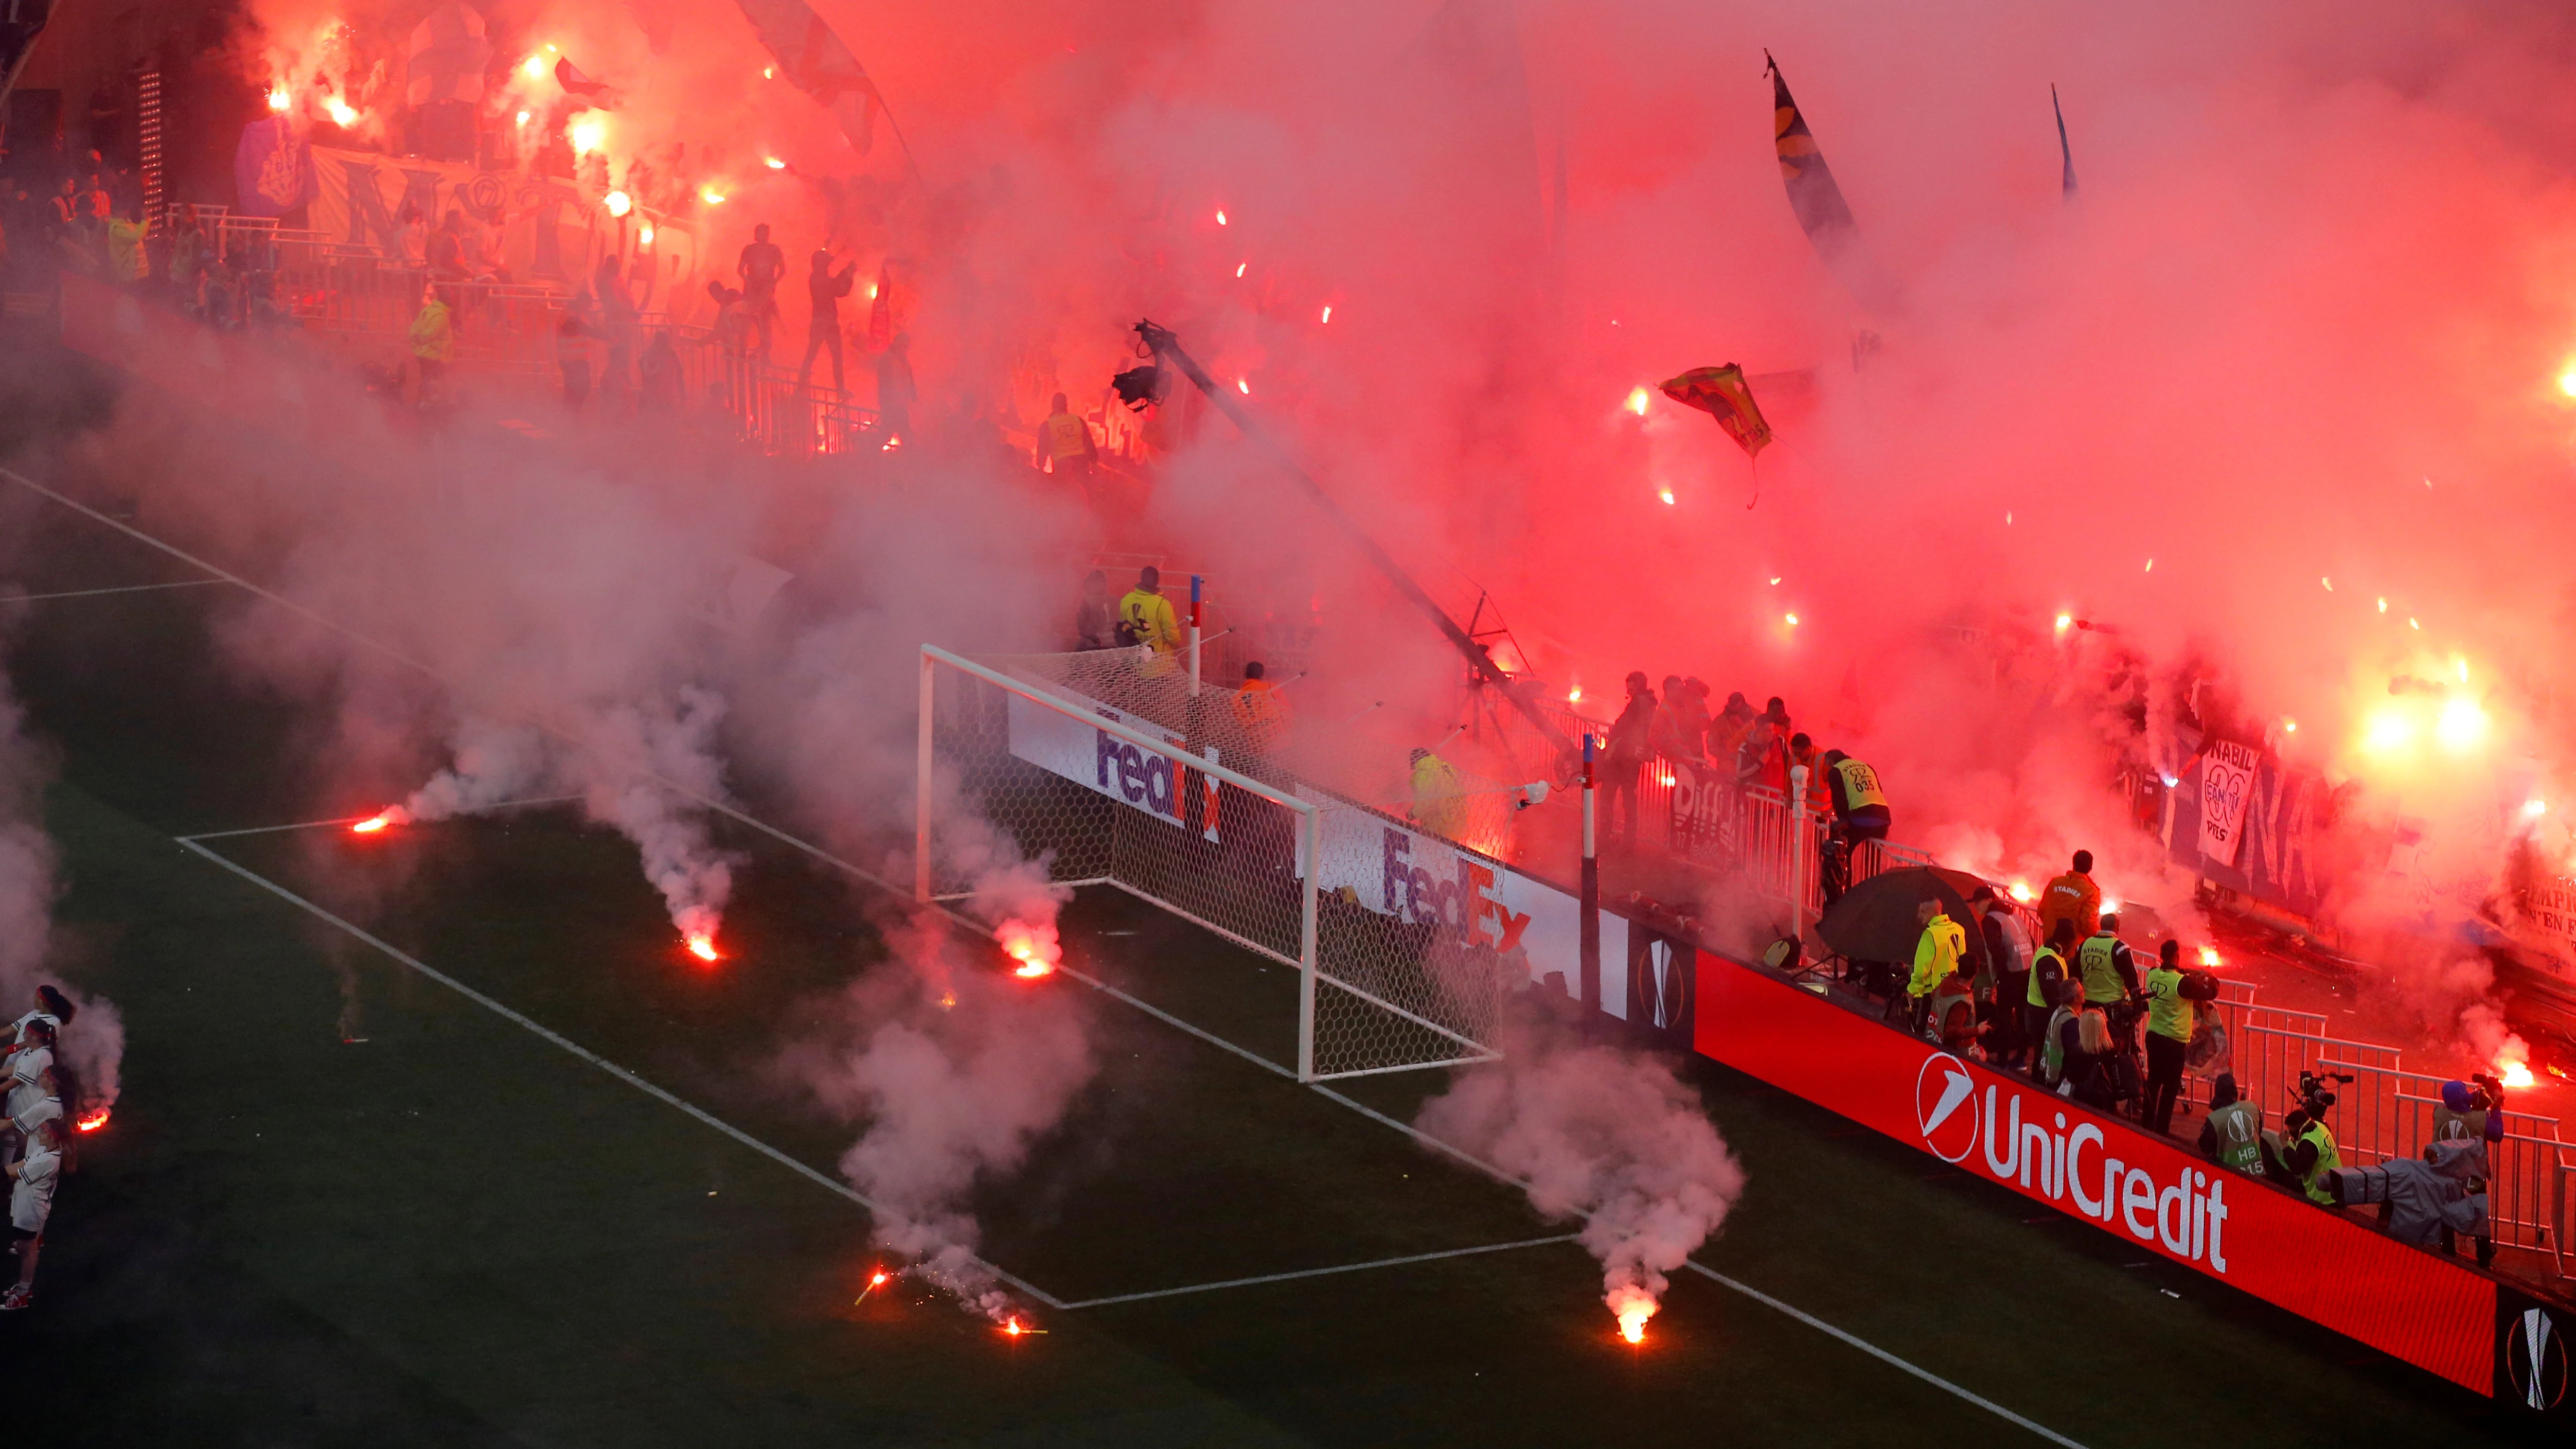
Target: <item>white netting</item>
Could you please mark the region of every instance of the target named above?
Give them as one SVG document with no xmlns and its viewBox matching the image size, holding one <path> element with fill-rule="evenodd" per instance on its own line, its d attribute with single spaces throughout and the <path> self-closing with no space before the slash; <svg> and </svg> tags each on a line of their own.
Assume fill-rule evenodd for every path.
<svg viewBox="0 0 2576 1449">
<path fill-rule="evenodd" d="M 1526 959 L 1489 944 L 1475 903 L 1474 876 L 1494 866 L 1426 839 L 1486 836 L 1507 849 L 1513 803 L 1506 793 L 1465 775 L 1436 775 L 1416 797 L 1403 757 L 1374 764 L 1404 792 L 1380 805 L 1335 790 L 1332 781 L 1367 781 L 1371 763 L 1332 750 L 1288 708 L 1212 687 L 1193 700 L 1175 663 L 1124 651 L 975 660 L 1020 687 L 1011 689 L 934 655 L 928 730 L 934 771 L 1060 883 L 1112 883 L 1270 957 L 1305 969 L 1310 892 L 1314 897 L 1313 987 L 1301 1031 L 1301 1074 L 1316 1079 L 1480 1059 L 1503 992 L 1527 977 Z M 964 896 L 975 884 L 945 850 L 932 850 L 934 896 Z M 1440 879 L 1411 863 L 1438 854 Z M 1222 782 L 1202 765 L 1213 762 L 1240 778 Z M 1310 815 L 1318 858 L 1305 860 Z"/>
</svg>

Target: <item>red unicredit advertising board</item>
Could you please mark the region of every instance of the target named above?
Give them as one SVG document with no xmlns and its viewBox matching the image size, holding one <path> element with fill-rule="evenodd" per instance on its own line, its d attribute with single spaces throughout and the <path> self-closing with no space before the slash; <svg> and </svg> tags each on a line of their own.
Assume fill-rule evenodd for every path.
<svg viewBox="0 0 2576 1449">
<path fill-rule="evenodd" d="M 2364 1343 L 2485 1394 L 2494 1380 L 2495 1283 L 2284 1192 L 2226 1173 L 2197 1153 L 2032 1085 L 2026 1078 L 1963 1060 L 1753 970 L 1703 953 L 1699 958 L 1693 1045 L 1697 1051 L 1871 1128 Z"/>
</svg>

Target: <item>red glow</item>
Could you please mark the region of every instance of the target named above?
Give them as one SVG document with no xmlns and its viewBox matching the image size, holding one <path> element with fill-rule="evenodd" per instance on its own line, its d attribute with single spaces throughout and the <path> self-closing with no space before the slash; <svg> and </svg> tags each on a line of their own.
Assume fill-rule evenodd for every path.
<svg viewBox="0 0 2576 1449">
<path fill-rule="evenodd" d="M 104 1127 L 110 1119 L 110 1109 L 101 1107 L 81 1115 L 75 1122 L 75 1130 L 85 1133 L 94 1132 Z"/>
<path fill-rule="evenodd" d="M 1051 974 L 1061 959 L 1061 952 L 1051 923 L 1032 924 L 1013 919 L 1004 921 L 996 930 L 995 936 L 1004 953 L 1019 963 L 1012 973 L 1015 977 L 1026 980 L 1039 979 Z"/>
<path fill-rule="evenodd" d="M 686 946 L 689 951 L 703 961 L 713 963 L 721 959 L 712 936 L 706 933 L 693 933 L 686 937 Z"/>
<path fill-rule="evenodd" d="M 389 826 L 404 822 L 407 817 L 400 807 L 389 807 L 375 815 L 352 824 L 350 828 L 353 833 L 370 834 L 381 832 Z"/>
<path fill-rule="evenodd" d="M 1006 1322 L 1004 1330 L 1006 1334 L 1015 1337 L 1021 1336 L 1025 1331 L 1019 1321 L 1014 1317 Z"/>
<path fill-rule="evenodd" d="M 2524 1088 L 2534 1085 L 2535 1077 L 2526 1062 L 2518 1061 L 2498 1063 L 2498 1075 L 2503 1085 L 2509 1088 Z"/>
</svg>

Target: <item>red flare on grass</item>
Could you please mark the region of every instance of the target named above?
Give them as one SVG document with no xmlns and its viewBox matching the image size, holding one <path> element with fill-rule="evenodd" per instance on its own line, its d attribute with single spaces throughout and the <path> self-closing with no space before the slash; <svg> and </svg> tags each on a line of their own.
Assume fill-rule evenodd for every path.
<svg viewBox="0 0 2576 1449">
<path fill-rule="evenodd" d="M 110 1108 L 100 1107 L 83 1114 L 74 1122 L 75 1130 L 85 1133 L 94 1132 L 104 1127 L 111 1117 Z"/>
<path fill-rule="evenodd" d="M 406 823 L 409 817 L 400 805 L 387 808 L 375 815 L 352 824 L 350 828 L 353 833 L 370 834 L 381 832 L 389 826 Z"/>
<path fill-rule="evenodd" d="M 1005 954 L 1020 963 L 1011 974 L 1021 979 L 1035 980 L 1051 974 L 1062 957 L 1052 928 L 1033 925 L 1014 919 L 1004 921 L 996 930 L 996 938 Z"/>
<path fill-rule="evenodd" d="M 1654 1297 L 1637 1287 L 1614 1288 L 1605 1298 L 1616 1317 L 1621 1337 L 1631 1345 L 1643 1344 L 1646 1322 L 1659 1311 L 1660 1305 Z"/>
<path fill-rule="evenodd" d="M 720 955 L 711 935 L 703 933 L 692 933 L 686 939 L 686 946 L 689 951 L 703 961 L 711 963 L 720 960 Z"/>
</svg>

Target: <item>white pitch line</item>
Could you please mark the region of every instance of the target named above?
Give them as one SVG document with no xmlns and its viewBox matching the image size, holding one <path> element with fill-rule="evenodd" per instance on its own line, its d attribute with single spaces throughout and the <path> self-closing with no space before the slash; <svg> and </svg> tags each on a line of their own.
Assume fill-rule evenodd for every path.
<svg viewBox="0 0 2576 1449">
<path fill-rule="evenodd" d="M 227 858 L 192 839 L 178 841 L 188 849 L 257 886 L 297 906 L 427 978 L 438 983 L 631 1086 L 663 1102 L 872 1213 L 882 1213 L 870 1199 L 794 1157 L 720 1119 L 679 1096 L 606 1059 L 497 1000 L 436 969 L 312 901 Z M 997 1265 L 978 1259 L 1003 1282 L 1058 1311 L 1067 1304 Z"/>
<path fill-rule="evenodd" d="M 1060 1306 L 1067 1311 L 1358 1272 L 1577 1241 L 1576 1235 L 1567 1234 L 1503 1243 L 1477 1246 L 1312 1269 L 1295 1271 L 1075 1301 Z"/>
<path fill-rule="evenodd" d="M 431 977 L 783 1163 L 865 1207 L 869 1204 L 852 1190 L 507 1008 L 417 961 L 315 905 L 190 841 L 191 849 L 316 914 Z M 441 683 L 449 683 L 436 670 L 298 603 L 271 592 L 3 467 L 0 475 L 132 537 L 309 618 L 336 633 L 381 652 Z M 1691 1259 L 1686 1265 L 1733 1289 L 1792 1316 L 2067 1449 L 2085 1449 L 2080 1444 L 1767 1295 L 1718 1274 Z M 911 892 L 734 807 L 652 776 L 680 794 L 908 901 Z M 1519 1182 L 1491 1165 L 1318 1084 L 1313 1089 L 1365 1115 L 1472 1164 L 1509 1184 Z M 1055 1308 L 1059 1301 L 995 1266 L 997 1276 Z M 984 930 L 980 923 L 938 907 L 953 920 Z M 1128 1001 L 1135 999 L 1086 976 L 1081 978 Z M 1228 1048 L 1276 1070 L 1275 1065 L 1236 1046 Z M 1154 1010 L 1156 1017 L 1181 1025 L 1166 1014 Z M 1190 1033 L 1216 1041 L 1194 1027 Z"/>
<path fill-rule="evenodd" d="M 347 817 L 203 832 L 175 837 L 183 843 L 330 827 L 353 825 L 375 817 L 371 815 Z M 481 807 L 469 813 L 477 815 L 509 808 L 567 803 L 583 800 L 585 796 L 576 794 L 508 800 Z"/>
<path fill-rule="evenodd" d="M 2083 1445 L 2024 1416 L 1772 1296 L 1710 1268 L 1695 1259 L 1686 1259 L 1683 1266 L 1729 1289 L 1784 1314 L 2065 1449 L 2086 1449 Z M 1392 1118 L 1327 1087 L 1315 1084 L 1311 1089 L 1382 1124 L 1398 1130 L 1505 1183 L 1526 1188 L 1527 1184 L 1500 1168 L 1415 1127 Z M 1578 1209 L 1577 1215 L 1589 1219 L 1591 1214 Z"/>
<path fill-rule="evenodd" d="M 233 582 L 222 577 L 161 583 L 110 587 L 33 594 L 0 596 L 0 603 L 20 603 L 116 595 L 205 586 Z"/>
</svg>

